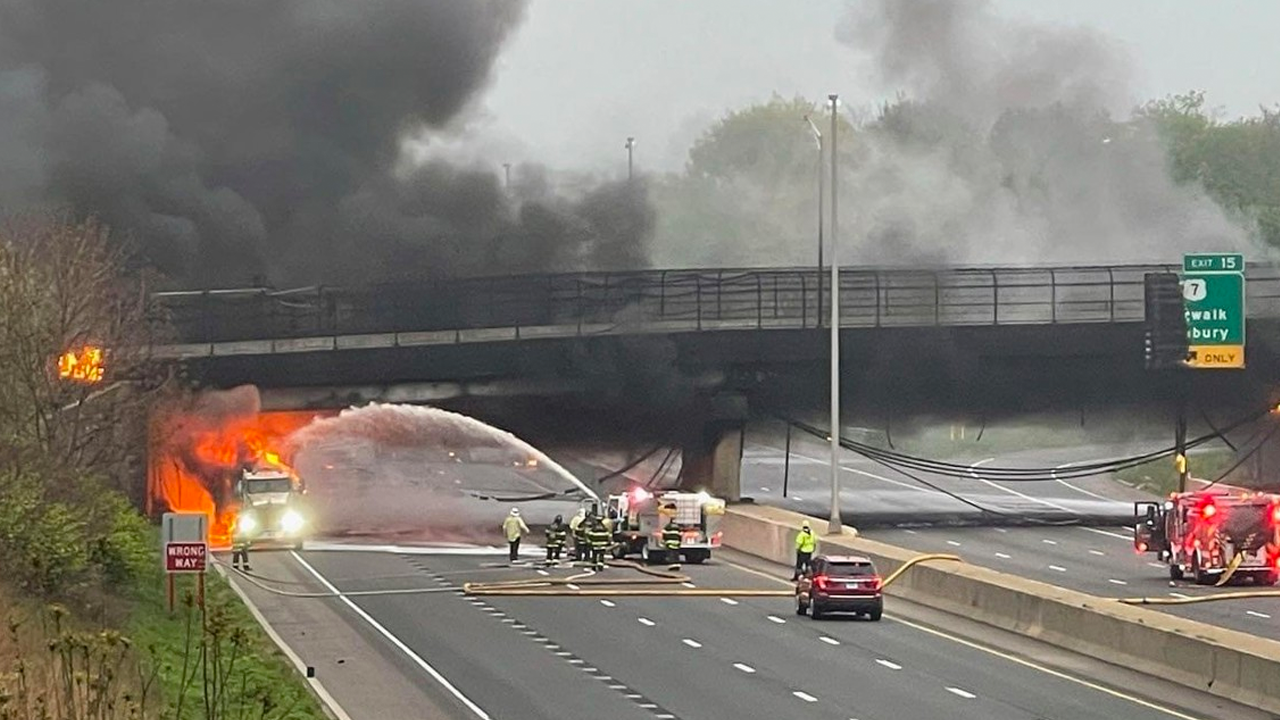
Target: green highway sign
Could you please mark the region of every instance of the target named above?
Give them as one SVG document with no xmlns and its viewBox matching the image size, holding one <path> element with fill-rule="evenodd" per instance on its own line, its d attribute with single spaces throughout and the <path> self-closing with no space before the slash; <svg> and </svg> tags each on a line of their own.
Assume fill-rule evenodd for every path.
<svg viewBox="0 0 1280 720">
<path fill-rule="evenodd" d="M 1243 368 L 1245 341 L 1245 285 L 1243 256 L 1239 254 L 1194 254 L 1184 256 L 1184 276 L 1182 281 L 1189 354 L 1188 366 L 1196 368 Z"/>
<path fill-rule="evenodd" d="M 1231 272 L 1244 273 L 1244 259 L 1242 254 L 1184 254 L 1183 267 L 1184 272 L 1192 273 L 1205 272 Z"/>
</svg>

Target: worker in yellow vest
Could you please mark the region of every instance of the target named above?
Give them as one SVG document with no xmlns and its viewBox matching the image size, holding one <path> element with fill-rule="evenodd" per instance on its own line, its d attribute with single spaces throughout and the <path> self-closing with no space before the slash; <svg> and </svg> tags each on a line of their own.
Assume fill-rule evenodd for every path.
<svg viewBox="0 0 1280 720">
<path fill-rule="evenodd" d="M 817 545 L 817 539 L 808 520 L 804 520 L 795 540 L 796 555 L 795 568 L 792 580 L 798 580 L 804 572 L 809 570 L 812 558 L 816 551 Z"/>
</svg>

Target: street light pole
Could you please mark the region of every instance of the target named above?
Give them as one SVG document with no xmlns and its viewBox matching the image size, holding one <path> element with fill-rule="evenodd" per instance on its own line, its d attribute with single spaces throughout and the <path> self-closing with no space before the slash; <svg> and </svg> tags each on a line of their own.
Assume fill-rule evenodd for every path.
<svg viewBox="0 0 1280 720">
<path fill-rule="evenodd" d="M 817 328 L 821 326 L 823 312 L 822 307 L 823 271 L 824 267 L 823 254 L 824 199 L 825 191 L 825 172 L 823 136 L 809 115 L 805 115 L 804 119 L 808 124 L 815 138 L 817 149 L 817 186 L 818 190 L 817 199 L 817 297 Z"/>
<path fill-rule="evenodd" d="M 633 150 L 635 146 L 635 137 L 628 137 L 625 145 L 628 155 L 628 179 L 629 181 L 633 179 Z"/>
<path fill-rule="evenodd" d="M 840 373 L 839 267 L 837 249 L 838 234 L 837 145 L 838 94 L 830 94 L 831 114 L 830 144 L 831 166 L 831 204 L 830 237 L 832 246 L 830 255 L 831 273 L 831 311 L 830 316 L 831 338 L 830 376 L 831 396 L 830 402 L 831 410 L 830 432 L 831 438 L 831 504 L 828 530 L 829 534 L 840 534 L 843 530 L 840 503 L 839 451 L 840 445 Z"/>
</svg>

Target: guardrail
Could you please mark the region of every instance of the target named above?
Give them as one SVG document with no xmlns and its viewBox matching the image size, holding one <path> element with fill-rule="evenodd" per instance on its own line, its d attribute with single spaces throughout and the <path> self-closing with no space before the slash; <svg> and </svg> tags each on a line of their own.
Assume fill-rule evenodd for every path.
<svg viewBox="0 0 1280 720">
<path fill-rule="evenodd" d="M 181 342 L 202 343 L 331 336 L 505 328 L 558 328 L 556 336 L 599 333 L 601 327 L 650 325 L 688 330 L 818 328 L 829 322 L 829 276 L 824 276 L 821 293 L 817 269 L 664 270 L 499 277 L 357 287 L 315 287 L 281 290 L 258 288 L 157 293 L 152 301 L 170 317 Z M 1172 265 L 1127 265 L 1105 267 L 983 268 L 932 270 L 845 269 L 840 276 L 840 325 L 851 328 L 1137 322 L 1143 318 L 1143 274 L 1180 269 Z M 1280 266 L 1249 265 L 1246 301 L 1250 317 L 1280 317 Z"/>
</svg>

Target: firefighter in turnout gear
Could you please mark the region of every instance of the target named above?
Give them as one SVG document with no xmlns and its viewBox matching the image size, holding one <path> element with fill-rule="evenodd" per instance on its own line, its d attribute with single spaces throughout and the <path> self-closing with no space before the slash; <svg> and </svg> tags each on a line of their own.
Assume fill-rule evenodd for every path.
<svg viewBox="0 0 1280 720">
<path fill-rule="evenodd" d="M 662 529 L 662 540 L 663 546 L 667 553 L 669 559 L 673 561 L 678 560 L 682 542 L 682 534 L 680 528 L 676 523 L 674 517 L 671 517 Z"/>
<path fill-rule="evenodd" d="M 233 527 L 232 538 L 232 561 L 233 569 L 241 569 L 248 573 L 252 571 L 249 559 L 249 541 L 248 534 L 245 530 L 239 517 L 238 516 Z M 243 567 L 240 565 L 243 561 Z"/>
<path fill-rule="evenodd" d="M 569 521 L 568 526 L 571 535 L 573 539 L 572 558 L 579 561 L 584 560 L 587 556 L 585 533 L 587 528 L 586 521 L 586 508 L 579 508 L 577 512 Z"/>
<path fill-rule="evenodd" d="M 590 548 L 590 557 L 591 567 L 597 571 L 603 570 L 605 563 L 605 555 L 612 543 L 612 534 L 605 526 L 602 519 L 598 517 L 589 518 L 591 524 L 586 531 L 586 538 Z"/>
<path fill-rule="evenodd" d="M 546 563 L 559 562 L 562 550 L 565 544 L 568 528 L 564 523 L 561 515 L 557 515 L 554 519 L 552 524 L 546 528 Z"/>
</svg>

